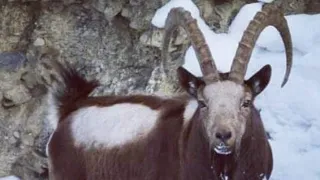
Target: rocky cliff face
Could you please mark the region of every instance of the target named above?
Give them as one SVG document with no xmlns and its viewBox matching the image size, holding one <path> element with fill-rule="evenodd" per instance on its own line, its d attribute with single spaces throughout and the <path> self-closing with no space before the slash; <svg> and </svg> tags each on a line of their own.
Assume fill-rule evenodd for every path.
<svg viewBox="0 0 320 180">
<path fill-rule="evenodd" d="M 15 1 L 2 2 L 0 9 L 1 24 L 0 29 L 0 115 L 0 177 L 12 173 L 20 176 L 24 179 L 38 179 L 43 170 L 41 166 L 46 166 L 44 156 L 44 149 L 46 140 L 50 131 L 45 121 L 45 101 L 46 89 L 44 84 L 50 83 L 50 78 L 39 63 L 50 58 L 58 58 L 69 62 L 77 66 L 89 78 L 97 77 L 104 84 L 94 94 L 124 94 L 145 91 L 152 73 L 159 64 L 159 49 L 141 44 L 139 38 L 150 26 L 150 21 L 156 9 L 162 6 L 164 2 L 156 1 L 149 3 L 142 1 L 118 1 L 114 3 L 99 0 L 85 3 L 71 0 L 62 2 Z M 54 49 L 54 53 L 48 53 L 48 49 Z"/>
<path fill-rule="evenodd" d="M 98 78 L 103 85 L 95 91 L 94 95 L 107 94 L 127 94 L 131 93 L 165 91 L 172 92 L 176 87 L 162 82 L 159 69 L 160 61 L 160 48 L 163 31 L 152 26 L 150 22 L 156 10 L 170 0 L 155 0 L 151 1 L 139 0 L 93 0 L 89 1 L 79 0 L 65 0 L 61 2 L 46 0 L 0 0 L 0 148 L 0 177 L 10 174 L 14 174 L 28 180 L 39 179 L 44 179 L 43 175 L 46 164 L 44 149 L 49 135 L 52 130 L 45 119 L 46 109 L 46 94 L 47 90 L 45 84 L 50 84 L 51 78 L 41 65 L 41 62 L 55 58 L 68 61 L 78 67 L 81 72 L 88 78 Z M 253 1 L 232 1 L 194 0 L 207 23 L 217 32 L 226 32 L 232 19 L 243 5 Z M 171 51 L 171 57 L 172 63 L 169 63 L 171 81 L 174 82 L 174 68 L 181 64 L 188 42 L 185 34 L 180 31 L 174 42 L 175 47 Z M 315 12 L 320 10 L 316 0 L 294 1 L 305 4 L 295 6 L 291 4 L 288 13 Z M 289 0 L 281 2 L 293 2 Z"/>
</svg>

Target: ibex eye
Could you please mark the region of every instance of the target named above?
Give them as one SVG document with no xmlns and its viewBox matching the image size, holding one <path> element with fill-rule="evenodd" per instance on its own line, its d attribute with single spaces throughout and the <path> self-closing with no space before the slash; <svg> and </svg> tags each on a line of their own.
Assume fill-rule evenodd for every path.
<svg viewBox="0 0 320 180">
<path fill-rule="evenodd" d="M 251 105 L 251 101 L 249 100 L 244 100 L 242 104 L 242 107 L 249 107 Z"/>
</svg>

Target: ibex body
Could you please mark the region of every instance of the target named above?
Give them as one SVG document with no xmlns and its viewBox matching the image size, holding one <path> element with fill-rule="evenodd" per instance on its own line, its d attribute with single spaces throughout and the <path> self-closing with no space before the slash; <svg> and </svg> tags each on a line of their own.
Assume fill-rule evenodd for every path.
<svg viewBox="0 0 320 180">
<path fill-rule="evenodd" d="M 50 96 L 50 113 L 48 117 L 58 122 L 57 127 L 48 145 L 50 179 L 70 179 L 74 180 L 105 179 L 123 180 L 132 179 L 164 179 L 168 180 L 173 179 L 202 179 L 207 180 L 229 179 L 244 180 L 269 178 L 272 170 L 272 153 L 265 132 L 262 121 L 253 103 L 255 97 L 263 91 L 269 82 L 271 74 L 271 68 L 268 64 L 247 80 L 243 80 L 253 47 L 260 32 L 268 25 L 274 25 L 280 32 L 286 46 L 287 62 L 287 69 L 283 86 L 288 79 L 292 63 L 292 48 L 289 31 L 283 15 L 272 5 L 263 8 L 262 12 L 258 13 L 248 27 L 239 45 L 230 73 L 218 73 L 214 61 L 196 22 L 189 13 L 180 8 L 176 8 L 171 11 L 166 22 L 166 34 L 164 39 L 163 56 L 166 56 L 171 33 L 180 25 L 188 32 L 197 55 L 203 74 L 202 78 L 195 77 L 181 66 L 177 71 L 180 84 L 186 92 L 177 96 L 168 98 L 146 95 L 118 96 L 90 97 L 90 92 L 99 84 L 95 81 L 87 81 L 72 68 L 58 63 L 53 64 L 61 75 L 63 82 Z"/>
</svg>

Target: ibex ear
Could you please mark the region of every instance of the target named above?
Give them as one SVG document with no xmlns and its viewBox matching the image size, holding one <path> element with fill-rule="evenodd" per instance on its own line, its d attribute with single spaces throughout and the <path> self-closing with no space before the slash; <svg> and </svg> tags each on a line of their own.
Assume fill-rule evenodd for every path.
<svg viewBox="0 0 320 180">
<path fill-rule="evenodd" d="M 245 81 L 245 84 L 251 88 L 254 97 L 261 93 L 267 86 L 269 83 L 271 76 L 271 67 L 270 65 L 266 65 L 262 68 L 249 79 Z"/>
<path fill-rule="evenodd" d="M 197 92 L 198 88 L 204 85 L 205 85 L 204 81 L 203 81 L 199 78 L 195 76 L 189 72 L 184 68 L 183 67 L 179 67 L 177 70 L 177 73 L 179 82 L 183 89 L 187 91 L 190 95 L 196 98 L 197 98 Z"/>
</svg>

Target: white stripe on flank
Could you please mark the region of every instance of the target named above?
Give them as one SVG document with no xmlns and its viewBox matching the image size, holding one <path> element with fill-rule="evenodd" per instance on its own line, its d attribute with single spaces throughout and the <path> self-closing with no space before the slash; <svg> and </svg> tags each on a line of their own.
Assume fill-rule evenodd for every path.
<svg viewBox="0 0 320 180">
<path fill-rule="evenodd" d="M 84 145 L 87 147 L 95 146 L 112 147 L 121 145 L 137 139 L 137 138 L 146 136 L 155 127 L 157 120 L 159 116 L 159 111 L 154 110 L 144 105 L 138 104 L 124 103 L 106 107 L 99 107 L 93 106 L 80 109 L 72 116 L 73 121 L 71 127 L 73 137 L 76 145 Z"/>
</svg>

